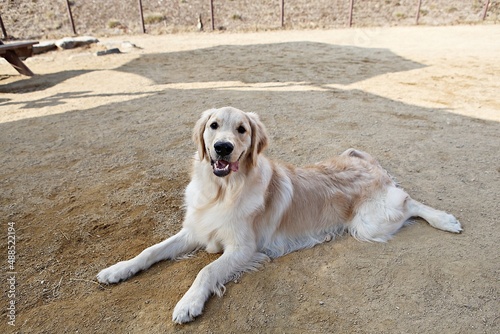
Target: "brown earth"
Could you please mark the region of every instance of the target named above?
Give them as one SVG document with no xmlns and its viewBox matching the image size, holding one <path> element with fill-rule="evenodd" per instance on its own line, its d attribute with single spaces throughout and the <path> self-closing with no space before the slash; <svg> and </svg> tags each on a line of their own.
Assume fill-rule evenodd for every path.
<svg viewBox="0 0 500 334">
<path fill-rule="evenodd" d="M 496 333 L 500 332 L 499 296 L 500 258 L 499 254 L 500 124 L 499 79 L 500 25 L 420 27 L 209 34 L 190 33 L 165 36 L 126 36 L 139 47 L 122 54 L 96 57 L 93 48 L 53 52 L 27 59 L 26 63 L 38 75 L 32 78 L 19 76 L 6 62 L 0 62 L 0 173 L 1 260 L 4 277 L 15 276 L 14 295 L 5 279 L 2 287 L 0 333 L 226 333 L 239 332 L 272 333 Z M 257 272 L 246 274 L 236 283 L 229 283 L 224 298 L 210 298 L 203 315 L 191 324 L 180 326 L 171 323 L 171 312 L 200 269 L 218 256 L 200 252 L 189 260 L 160 263 L 126 282 L 112 286 L 100 286 L 94 279 L 99 270 L 132 255 L 180 230 L 183 215 L 182 196 L 187 183 L 194 145 L 190 142 L 191 130 L 201 110 L 228 105 L 259 113 L 268 128 L 272 141 L 268 156 L 298 165 L 311 163 L 339 153 L 351 146 L 373 153 L 415 198 L 456 215 L 464 227 L 464 233 L 455 235 L 433 229 L 422 221 L 405 228 L 388 244 L 358 242 L 347 236 L 325 244 L 276 259 Z M 7 264 L 9 224 L 14 226 L 16 261 L 11 269 Z M 15 301 L 15 327 L 8 325 L 9 301 Z"/>
</svg>

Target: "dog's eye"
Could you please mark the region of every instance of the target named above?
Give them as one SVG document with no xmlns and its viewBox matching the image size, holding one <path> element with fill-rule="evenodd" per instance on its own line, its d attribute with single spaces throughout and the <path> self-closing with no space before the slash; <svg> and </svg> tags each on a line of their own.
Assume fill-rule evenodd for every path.
<svg viewBox="0 0 500 334">
<path fill-rule="evenodd" d="M 246 130 L 243 126 L 239 126 L 237 129 L 238 133 L 242 134 L 246 132 Z"/>
<path fill-rule="evenodd" d="M 219 126 L 217 122 L 214 122 L 210 124 L 210 128 L 214 130 L 216 130 L 218 127 Z"/>
</svg>

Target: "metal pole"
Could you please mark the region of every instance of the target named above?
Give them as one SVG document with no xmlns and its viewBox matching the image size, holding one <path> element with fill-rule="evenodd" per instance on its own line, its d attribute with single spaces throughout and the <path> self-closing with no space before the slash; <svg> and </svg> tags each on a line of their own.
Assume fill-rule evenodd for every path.
<svg viewBox="0 0 500 334">
<path fill-rule="evenodd" d="M 418 0 L 417 10 L 416 17 L 416 25 L 420 24 L 419 23 L 419 20 L 421 5 L 422 0 Z"/>
<path fill-rule="evenodd" d="M 3 39 L 8 40 L 8 36 L 6 30 L 2 19 L 0 15 L 0 24 L 3 35 Z"/>
<path fill-rule="evenodd" d="M 280 3 L 280 8 L 281 12 L 280 13 L 281 23 L 281 27 L 284 27 L 284 0 L 281 0 Z"/>
<path fill-rule="evenodd" d="M 350 0 L 349 18 L 349 22 L 348 23 L 350 28 L 352 25 L 353 10 L 354 4 L 354 0 Z"/>
<path fill-rule="evenodd" d="M 210 0 L 210 4 L 211 18 L 211 23 L 212 31 L 215 30 L 214 17 L 214 13 L 213 0 Z"/>
<path fill-rule="evenodd" d="M 71 7 L 69 0 L 66 0 L 67 7 L 68 13 L 69 18 L 73 33 L 76 35 L 77 33 L 76 31 L 74 22 L 72 14 Z"/>
<path fill-rule="evenodd" d="M 487 0 L 485 5 L 484 8 L 483 14 L 482 17 L 483 22 L 486 18 L 489 5 L 490 1 L 491 0 Z"/>
<path fill-rule="evenodd" d="M 138 0 L 139 9 L 140 15 L 140 19 L 141 23 L 142 33 L 146 33 L 144 22 L 144 17 L 143 13 L 142 0 Z"/>
</svg>

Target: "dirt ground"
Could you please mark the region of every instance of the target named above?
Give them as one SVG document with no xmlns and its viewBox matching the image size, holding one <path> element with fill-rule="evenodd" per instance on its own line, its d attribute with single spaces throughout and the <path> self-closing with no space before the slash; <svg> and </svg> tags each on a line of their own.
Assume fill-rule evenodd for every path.
<svg viewBox="0 0 500 334">
<path fill-rule="evenodd" d="M 2 233 L 0 258 L 5 278 L 15 278 L 15 285 L 5 279 L 2 288 L 0 333 L 8 333 L 310 333 L 500 333 L 500 249 L 499 245 L 500 141 L 500 25 L 484 26 L 416 27 L 247 33 L 214 33 L 119 37 L 139 46 L 121 54 L 95 57 L 98 47 L 48 53 L 27 59 L 26 63 L 38 75 L 32 78 L 19 76 L 5 61 L 0 62 L 0 212 Z M 299 165 L 312 163 L 354 147 L 373 153 L 414 198 L 458 216 L 465 230 L 460 236 L 436 230 L 420 220 L 404 229 L 389 243 L 361 243 L 348 236 L 268 262 L 260 271 L 243 275 L 239 281 L 229 283 L 224 298 L 213 297 L 206 305 L 204 314 L 191 324 L 180 326 L 170 322 L 173 308 L 200 269 L 218 256 L 200 252 L 190 259 L 174 262 L 163 262 L 119 285 L 101 286 L 94 279 L 98 271 L 118 261 L 135 256 L 141 250 L 177 232 L 181 228 L 183 190 L 189 180 L 190 160 L 195 148 L 190 139 L 192 126 L 204 109 L 229 105 L 260 114 L 271 136 L 270 157 Z M 15 263 L 8 262 L 8 235 L 15 235 Z M 7 322 L 15 313 L 14 327 Z M 14 300 L 15 310 L 8 310 Z"/>
</svg>

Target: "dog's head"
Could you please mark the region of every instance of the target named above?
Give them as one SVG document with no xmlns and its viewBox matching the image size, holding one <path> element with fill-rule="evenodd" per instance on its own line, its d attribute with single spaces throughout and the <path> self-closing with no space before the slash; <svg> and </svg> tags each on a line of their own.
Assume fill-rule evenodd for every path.
<svg viewBox="0 0 500 334">
<path fill-rule="evenodd" d="M 220 109 L 212 109 L 205 111 L 195 125 L 193 136 L 193 140 L 197 144 L 198 154 L 201 161 L 205 160 L 211 163 L 215 175 L 219 177 L 223 177 L 228 175 L 232 172 L 238 172 L 242 163 L 246 169 L 253 167 L 257 162 L 257 155 L 267 146 L 268 138 L 264 127 L 256 113 L 246 112 L 230 107 L 225 107 Z"/>
</svg>

